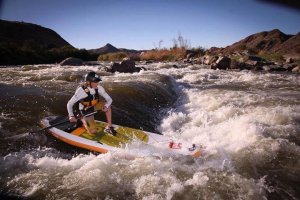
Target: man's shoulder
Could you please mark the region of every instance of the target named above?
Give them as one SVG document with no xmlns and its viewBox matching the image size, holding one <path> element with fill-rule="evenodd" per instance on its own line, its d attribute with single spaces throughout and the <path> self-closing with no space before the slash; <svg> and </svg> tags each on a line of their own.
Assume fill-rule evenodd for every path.
<svg viewBox="0 0 300 200">
<path fill-rule="evenodd" d="M 97 85 L 97 88 L 99 92 L 104 91 L 106 90 L 100 85 Z"/>
</svg>

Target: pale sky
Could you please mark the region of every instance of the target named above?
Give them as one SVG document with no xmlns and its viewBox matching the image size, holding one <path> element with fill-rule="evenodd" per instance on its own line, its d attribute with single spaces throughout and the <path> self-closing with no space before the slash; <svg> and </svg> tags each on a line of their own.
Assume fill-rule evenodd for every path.
<svg viewBox="0 0 300 200">
<path fill-rule="evenodd" d="M 163 41 L 161 47 L 166 47 L 168 48 L 173 46 L 173 39 L 177 37 L 179 33 L 188 41 L 192 47 L 200 47 L 209 48 L 213 46 L 220 47 L 224 47 L 240 40 L 252 34 L 263 31 L 269 31 L 276 28 L 287 34 L 297 34 L 300 30 L 300 10 L 290 8 L 261 2 L 256 0 L 150 0 L 148 1 L 120 0 L 5 0 L 0 1 L 0 15 L 1 19 L 13 21 L 22 21 L 37 24 L 55 31 L 74 47 L 79 48 L 91 49 L 102 47 L 108 42 L 118 48 L 124 48 L 140 50 L 158 47 L 159 41 Z"/>
</svg>

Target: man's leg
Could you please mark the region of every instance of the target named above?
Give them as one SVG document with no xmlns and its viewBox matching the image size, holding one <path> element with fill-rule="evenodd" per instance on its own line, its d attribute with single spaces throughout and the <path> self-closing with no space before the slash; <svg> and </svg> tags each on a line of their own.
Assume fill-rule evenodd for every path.
<svg viewBox="0 0 300 200">
<path fill-rule="evenodd" d="M 114 136 L 118 133 L 114 130 L 114 127 L 112 127 L 112 110 L 110 106 L 105 113 L 106 113 L 107 123 L 107 127 L 106 125 L 105 132 L 106 132 Z"/>
<path fill-rule="evenodd" d="M 110 127 L 112 126 L 112 113 L 111 108 L 110 106 L 106 112 L 105 111 L 107 122 L 107 126 Z"/>
<path fill-rule="evenodd" d="M 101 102 L 100 102 L 96 105 L 95 109 L 97 110 L 101 110 L 100 109 L 104 111 L 106 116 L 107 122 L 107 126 L 106 126 L 104 131 L 111 134 L 115 136 L 116 134 L 116 132 L 112 126 L 112 112 L 111 105 L 109 108 L 105 109 L 103 109 L 103 107 L 105 103 Z"/>
<path fill-rule="evenodd" d="M 96 124 L 94 118 L 94 117 L 92 114 L 91 116 L 85 117 L 82 119 L 82 121 L 87 131 L 92 134 L 96 134 L 97 130 L 96 128 Z"/>
</svg>

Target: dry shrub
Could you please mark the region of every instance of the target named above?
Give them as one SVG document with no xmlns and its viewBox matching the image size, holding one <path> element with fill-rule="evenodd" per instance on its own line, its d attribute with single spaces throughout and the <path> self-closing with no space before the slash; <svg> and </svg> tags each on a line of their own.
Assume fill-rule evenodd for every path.
<svg viewBox="0 0 300 200">
<path fill-rule="evenodd" d="M 147 60 L 164 61 L 178 61 L 176 60 L 184 59 L 186 55 L 186 49 L 184 48 L 174 48 L 170 49 L 161 49 L 157 50 L 157 49 L 144 52 L 145 53 L 141 54 L 141 60 Z"/>
<path fill-rule="evenodd" d="M 98 61 L 120 61 L 124 59 L 126 57 L 128 57 L 136 61 L 139 61 L 140 59 L 140 58 L 139 54 L 135 53 L 118 52 L 114 53 L 109 53 L 101 55 L 98 56 Z"/>
</svg>

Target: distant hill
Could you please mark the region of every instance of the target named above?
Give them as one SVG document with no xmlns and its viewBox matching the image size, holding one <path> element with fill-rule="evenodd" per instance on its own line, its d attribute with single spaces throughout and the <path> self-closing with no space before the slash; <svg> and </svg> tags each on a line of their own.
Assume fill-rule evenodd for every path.
<svg viewBox="0 0 300 200">
<path fill-rule="evenodd" d="M 300 32 L 296 35 L 289 35 L 285 34 L 277 29 L 270 31 L 265 31 L 253 34 L 231 45 L 224 48 L 212 48 L 211 51 L 218 53 L 230 54 L 236 51 L 250 50 L 252 52 L 257 53 L 261 52 L 278 53 L 284 55 L 298 57 L 300 54 Z"/>
<path fill-rule="evenodd" d="M 77 49 L 72 46 L 53 30 L 37 25 L 29 23 L 21 22 L 14 22 L 10 21 L 0 20 L 0 65 L 12 65 L 31 64 L 54 63 L 59 62 L 69 57 L 75 57 L 80 58 L 84 60 L 96 60 L 97 56 L 90 53 L 84 49 Z"/>
<path fill-rule="evenodd" d="M 0 20 L 0 43 L 13 43 L 18 45 L 22 45 L 30 43 L 34 43 L 34 44 L 42 46 L 48 49 L 55 48 L 59 48 L 65 46 L 72 46 L 54 31 L 50 29 L 37 25 L 29 23 L 21 22 L 16 22 L 10 21 Z"/>
<path fill-rule="evenodd" d="M 141 51 L 129 49 L 121 48 L 117 48 L 112 45 L 108 43 L 106 45 L 102 47 L 97 49 L 93 49 L 89 50 L 90 52 L 101 55 L 109 53 L 123 52 L 128 53 L 137 53 L 141 52 Z"/>
</svg>

